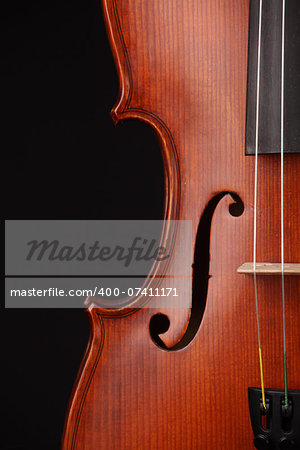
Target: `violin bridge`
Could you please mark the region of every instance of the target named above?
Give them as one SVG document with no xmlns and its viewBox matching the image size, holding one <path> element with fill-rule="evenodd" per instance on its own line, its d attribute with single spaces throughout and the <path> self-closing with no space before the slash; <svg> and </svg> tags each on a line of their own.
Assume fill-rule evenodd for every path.
<svg viewBox="0 0 300 450">
<path fill-rule="evenodd" d="M 257 275 L 281 275 L 282 271 L 281 263 L 268 263 L 262 262 L 260 263 L 256 263 L 256 271 L 255 269 Z M 283 271 L 285 275 L 300 275 L 300 263 L 285 263 Z M 247 262 L 238 267 L 237 272 L 240 274 L 254 274 L 254 262 Z"/>
</svg>

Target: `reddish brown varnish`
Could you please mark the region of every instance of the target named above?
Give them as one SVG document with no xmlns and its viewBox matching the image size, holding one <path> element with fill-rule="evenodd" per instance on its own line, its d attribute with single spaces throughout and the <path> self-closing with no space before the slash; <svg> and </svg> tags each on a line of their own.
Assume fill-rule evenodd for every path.
<svg viewBox="0 0 300 450">
<path fill-rule="evenodd" d="M 135 450 L 199 450 L 249 450 L 254 448 L 248 408 L 247 386 L 260 386 L 253 281 L 252 275 L 237 274 L 237 268 L 243 263 L 252 260 L 253 223 L 254 157 L 244 157 L 249 2 L 245 0 L 103 0 L 108 32 L 119 73 L 121 90 L 120 99 L 112 114 L 115 122 L 130 118 L 142 120 L 154 127 L 160 139 L 165 170 L 166 189 L 165 218 L 193 219 L 193 239 L 201 216 L 210 199 L 219 192 L 234 191 L 240 196 L 246 208 L 240 217 L 233 217 L 227 209 L 232 200 L 228 194 L 221 200 L 215 211 L 212 222 L 210 249 L 210 278 L 205 312 L 198 333 L 188 346 L 178 351 L 165 351 L 154 344 L 149 335 L 149 321 L 157 311 L 167 314 L 171 324 L 167 333 L 160 335 L 166 345 L 171 346 L 181 338 L 187 326 L 190 310 L 178 309 L 159 311 L 151 309 L 128 309 L 113 311 L 99 309 L 91 302 L 88 311 L 92 327 L 91 340 L 78 377 L 68 415 L 63 442 L 63 450 Z M 258 262 L 280 262 L 280 155 L 259 156 L 258 229 Z M 266 388 L 283 388 L 283 365 L 280 276 L 262 276 L 257 279 Z M 300 154 L 290 154 L 285 157 L 285 262 L 299 262 L 300 246 L 299 190 Z M 286 277 L 286 308 L 289 388 L 300 389 L 299 276 Z M 192 277 L 163 279 L 161 286 L 177 288 L 191 299 Z M 193 264 L 186 260 L 184 249 L 175 242 L 172 264 Z"/>
</svg>

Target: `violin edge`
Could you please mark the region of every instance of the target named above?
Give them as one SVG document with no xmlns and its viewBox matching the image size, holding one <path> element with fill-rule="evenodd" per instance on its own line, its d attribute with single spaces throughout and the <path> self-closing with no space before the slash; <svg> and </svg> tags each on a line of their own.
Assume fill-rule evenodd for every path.
<svg viewBox="0 0 300 450">
<path fill-rule="evenodd" d="M 62 438 L 61 450 L 75 450 L 77 443 L 77 432 L 82 410 L 85 400 L 87 394 L 103 350 L 105 335 L 104 323 L 102 318 L 95 308 L 87 308 L 86 312 L 88 316 L 90 324 L 90 337 L 75 380 L 67 409 L 65 423 Z"/>
<path fill-rule="evenodd" d="M 152 112 L 131 103 L 133 88 L 133 80 L 130 61 L 129 52 L 126 45 L 124 35 L 120 23 L 117 4 L 116 0 L 102 0 L 102 5 L 108 38 L 118 74 L 119 84 L 119 96 L 111 111 L 111 117 L 115 124 L 122 120 L 132 119 L 142 121 L 151 127 L 155 132 L 160 145 L 164 169 L 165 187 L 164 220 L 175 220 L 179 218 L 180 200 L 180 170 L 178 153 L 174 139 L 171 131 L 163 119 Z"/>
</svg>

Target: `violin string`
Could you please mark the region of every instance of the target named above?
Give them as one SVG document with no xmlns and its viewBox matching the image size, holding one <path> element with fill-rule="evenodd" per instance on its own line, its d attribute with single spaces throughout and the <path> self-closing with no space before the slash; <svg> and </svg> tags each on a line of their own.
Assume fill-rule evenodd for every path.
<svg viewBox="0 0 300 450">
<path fill-rule="evenodd" d="M 266 409 L 264 382 L 263 370 L 262 353 L 261 346 L 260 327 L 258 305 L 257 280 L 256 271 L 256 258 L 257 236 L 257 196 L 258 162 L 258 140 L 259 132 L 258 134 L 259 122 L 259 112 L 260 90 L 260 77 L 261 55 L 261 40 L 262 18 L 262 0 L 260 0 L 259 9 L 259 18 L 258 41 L 257 75 L 256 100 L 256 119 L 255 142 L 255 176 L 254 199 L 254 233 L 253 256 L 254 290 L 255 296 L 256 318 L 257 325 L 258 345 L 259 355 L 260 375 L 261 381 L 262 401 L 264 409 Z"/>
<path fill-rule="evenodd" d="M 285 401 L 285 409 L 288 410 L 288 398 L 287 375 L 286 347 L 286 336 L 285 313 L 285 296 L 284 273 L 284 93 L 285 71 L 284 72 L 285 59 L 285 0 L 282 0 L 282 35 L 281 62 L 281 276 L 282 298 L 282 311 L 283 333 L 284 366 L 284 379 Z"/>
</svg>

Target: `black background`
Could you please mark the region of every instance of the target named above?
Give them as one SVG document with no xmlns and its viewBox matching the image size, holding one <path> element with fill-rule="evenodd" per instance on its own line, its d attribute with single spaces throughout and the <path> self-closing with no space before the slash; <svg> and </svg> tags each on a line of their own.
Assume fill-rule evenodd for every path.
<svg viewBox="0 0 300 450">
<path fill-rule="evenodd" d="M 163 165 L 157 141 L 151 129 L 144 124 L 133 121 L 124 122 L 115 127 L 109 113 L 118 96 L 118 78 L 110 48 L 107 39 L 100 0 L 38 0 L 23 2 L 10 2 L 2 16 L 3 45 L 1 62 L 2 98 L 5 119 L 2 136 L 3 175 L 4 185 L 2 194 L 6 219 L 157 219 L 162 217 L 163 205 Z M 59 449 L 67 406 L 77 371 L 89 337 L 89 323 L 84 310 L 6 310 L 2 306 L 1 317 L 2 378 L 1 391 L 1 449 Z"/>
</svg>

